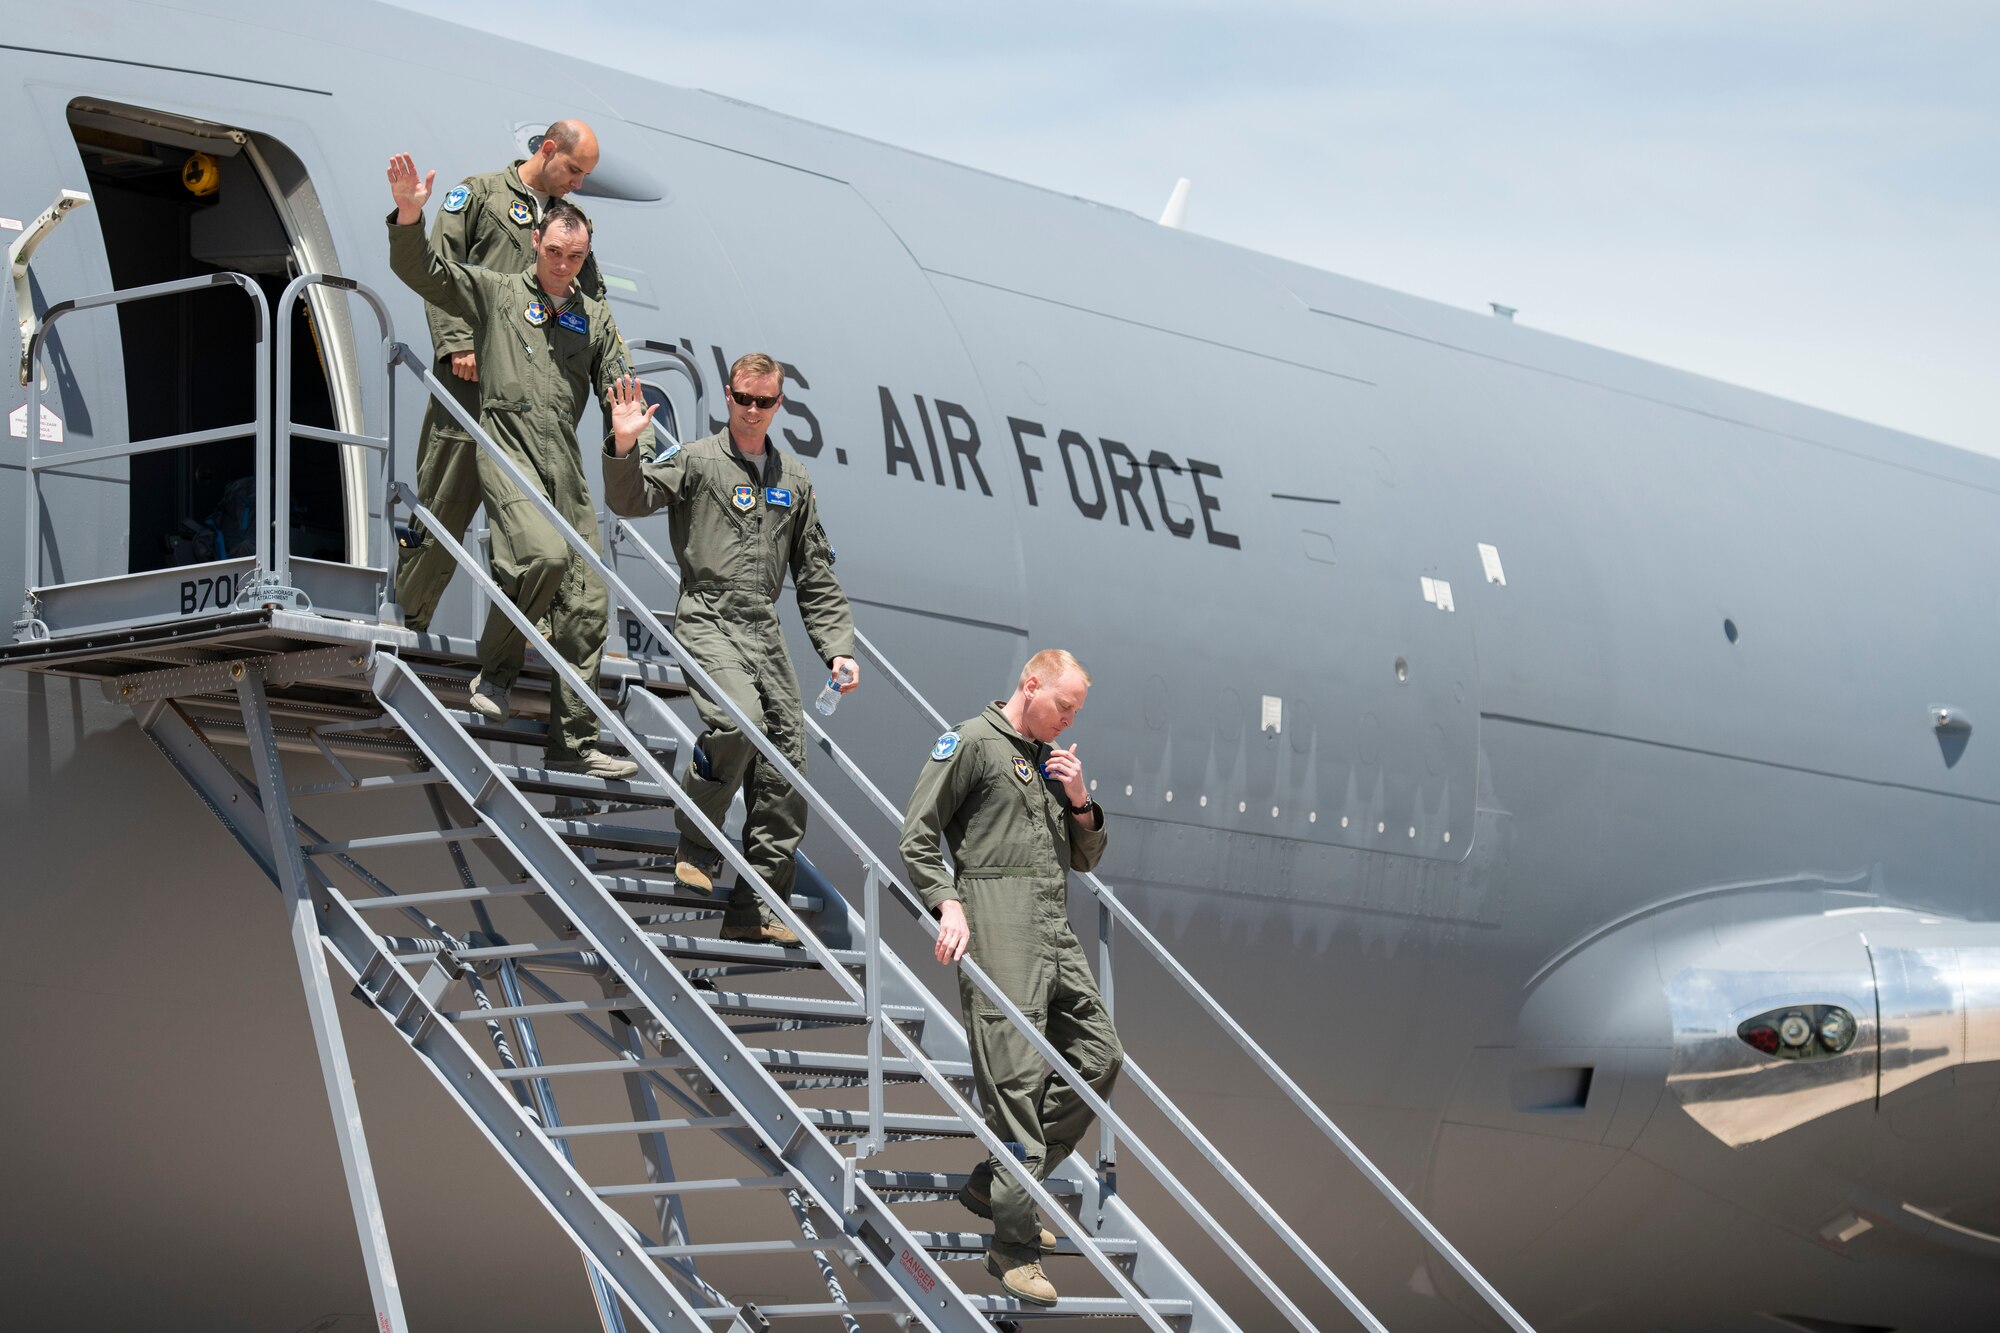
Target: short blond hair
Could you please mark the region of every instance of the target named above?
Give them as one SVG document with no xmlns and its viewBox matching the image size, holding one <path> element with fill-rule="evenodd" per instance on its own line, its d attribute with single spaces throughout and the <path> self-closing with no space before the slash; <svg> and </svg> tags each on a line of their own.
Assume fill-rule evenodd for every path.
<svg viewBox="0 0 2000 1333">
<path fill-rule="evenodd" d="M 784 384 L 784 373 L 782 365 L 769 355 L 761 352 L 752 352 L 737 358 L 730 368 L 728 383 L 732 385 L 739 376 L 753 379 L 776 374 L 781 392 Z"/>
<path fill-rule="evenodd" d="M 1063 649 L 1053 648 L 1039 651 L 1029 659 L 1021 671 L 1019 682 L 1023 686 L 1030 677 L 1036 677 L 1047 683 L 1052 683 L 1072 671 L 1081 675 L 1087 685 L 1093 682 L 1088 671 L 1074 655 Z"/>
</svg>

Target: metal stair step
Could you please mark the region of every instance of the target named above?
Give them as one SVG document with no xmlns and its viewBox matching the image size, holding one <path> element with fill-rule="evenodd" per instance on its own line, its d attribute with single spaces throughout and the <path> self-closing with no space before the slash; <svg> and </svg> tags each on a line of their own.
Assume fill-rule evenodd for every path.
<svg viewBox="0 0 2000 1333">
<path fill-rule="evenodd" d="M 731 1193 L 744 1190 L 790 1190 L 798 1187 L 798 1182 L 788 1176 L 750 1176 L 728 1178 L 647 1182 L 620 1185 L 595 1187 L 594 1192 L 601 1197 L 650 1197 L 667 1194 L 684 1195 L 711 1193 Z"/>
<path fill-rule="evenodd" d="M 966 1298 L 973 1308 L 983 1313 L 1003 1315 L 1009 1320 L 1117 1317 L 1138 1318 L 1127 1302 L 1117 1297 L 1093 1297 L 1059 1298 L 1054 1306 L 1042 1307 L 1028 1304 L 1011 1297 L 967 1293 Z M 1190 1319 L 1194 1313 L 1193 1302 L 1187 1300 L 1153 1299 L 1146 1302 L 1157 1314 L 1170 1319 Z"/>
<path fill-rule="evenodd" d="M 547 735 L 546 723 L 537 719 L 510 715 L 505 721 L 495 722 L 467 709 L 446 708 L 445 712 L 469 735 L 483 741 L 524 746 L 539 750 L 545 746 Z M 655 752 L 670 756 L 677 747 L 673 738 L 654 736 L 635 731 L 642 743 Z M 623 747 L 607 736 L 602 745 L 608 752 L 623 753 Z"/>
<path fill-rule="evenodd" d="M 628 997 L 604 997 L 598 998 L 494 1007 L 438 1011 L 449 1022 L 482 1022 L 488 1019 L 524 1017 L 529 1018 L 562 1016 L 584 1013 L 613 1011 L 632 1008 L 635 1002 Z"/>
<path fill-rule="evenodd" d="M 543 891 L 532 882 L 375 897 L 349 899 L 349 905 L 358 911 L 431 907 L 450 903 L 504 897 L 529 896 Z"/>
<path fill-rule="evenodd" d="M 623 1134 L 646 1134 L 684 1129 L 717 1130 L 738 1130 L 748 1128 L 743 1118 L 736 1115 L 715 1116 L 594 1123 L 557 1126 L 543 1130 L 544 1135 L 551 1138 L 590 1137 Z"/>
<path fill-rule="evenodd" d="M 829 1022 L 865 1023 L 865 1006 L 853 1000 L 795 996 L 771 995 L 726 991 L 702 991 L 699 998 L 711 1008 L 728 1015 L 805 1018 Z M 884 1015 L 894 1022 L 922 1022 L 926 1015 L 920 1006 L 884 1003 Z"/>
<path fill-rule="evenodd" d="M 869 1067 L 866 1056 L 841 1053 L 801 1051 L 749 1046 L 748 1054 L 767 1070 L 784 1074 L 832 1075 L 812 1080 L 811 1087 L 822 1088 L 865 1086 Z M 682 1058 L 669 1056 L 645 1061 L 607 1061 L 568 1065 L 529 1067 L 499 1073 L 502 1078 L 521 1078 L 582 1073 L 627 1073 L 642 1069 L 686 1068 L 691 1063 Z M 908 1060 L 900 1057 L 883 1057 L 884 1082 L 911 1083 L 922 1077 Z M 934 1066 L 947 1078 L 968 1082 L 973 1077 L 969 1062 L 933 1061 Z"/>
<path fill-rule="evenodd" d="M 395 632 L 409 637 L 395 649 L 427 686 L 450 701 L 464 695 L 478 669 L 477 643 L 475 639 L 403 630 Z M 608 652 L 601 658 L 597 693 L 615 708 L 628 688 L 642 688 L 667 698 L 684 697 L 688 692 L 682 672 L 676 663 L 654 660 L 641 661 Z M 525 696 L 545 699 L 555 677 L 532 647 L 527 650 L 516 688 Z"/>
<path fill-rule="evenodd" d="M 867 1082 L 868 1060 L 865 1055 L 758 1047 L 752 1047 L 749 1052 L 769 1070 L 812 1074 L 842 1075 L 857 1085 Z M 922 1077 L 911 1061 L 901 1056 L 884 1056 L 882 1062 L 884 1078 L 906 1083 Z M 973 1077 L 970 1062 L 933 1060 L 931 1065 L 948 1079 L 969 1080 Z"/>
<path fill-rule="evenodd" d="M 897 1112 L 884 1112 L 884 1129 L 894 1137 L 941 1138 L 974 1138 L 975 1134 L 972 1128 L 954 1116 Z M 867 1112 L 838 1108 L 801 1107 L 798 1114 L 823 1130 L 865 1133 L 868 1127 Z"/>
<path fill-rule="evenodd" d="M 547 728 L 544 722 L 512 716 L 503 722 L 492 722 L 480 714 L 465 709 L 446 709 L 447 714 L 472 737 L 485 741 L 516 744 L 539 749 L 546 744 Z"/>
<path fill-rule="evenodd" d="M 653 1246 L 643 1247 L 645 1253 L 658 1258 L 683 1258 L 694 1259 L 727 1256 L 758 1255 L 819 1251 L 857 1250 L 860 1245 L 860 1241 L 837 1231 L 833 1236 L 809 1240 L 799 1237 L 764 1240 Z"/>
<path fill-rule="evenodd" d="M 306 856 L 316 856 L 404 847 L 493 839 L 496 835 L 483 825 L 459 828 L 423 830 L 342 840 L 302 844 L 301 849 Z"/>
<path fill-rule="evenodd" d="M 551 817 L 545 820 L 551 830 L 572 846 L 617 849 L 659 854 L 671 854 L 678 848 L 677 832 L 640 826 L 608 824 L 602 821 L 561 817 Z M 599 784 L 607 791 L 611 784 Z"/>
<path fill-rule="evenodd" d="M 649 934 L 648 938 L 668 957 L 688 961 L 776 964 L 797 969 L 817 969 L 819 965 L 812 957 L 798 948 L 673 934 Z M 829 950 L 834 959 L 845 967 L 858 968 L 864 963 L 861 950 Z"/>
<path fill-rule="evenodd" d="M 955 1195 L 970 1179 L 969 1173 L 938 1173 L 901 1170 L 864 1170 L 862 1179 L 879 1193 L 936 1193 L 948 1196 Z M 1060 1198 L 1078 1198 L 1082 1191 L 1076 1183 L 1060 1176 L 1052 1176 L 1042 1184 L 1050 1193 Z"/>
<path fill-rule="evenodd" d="M 911 1235 L 926 1249 L 942 1255 L 982 1256 L 991 1244 L 991 1235 L 981 1232 L 953 1231 L 911 1231 Z M 1136 1254 L 1139 1248 L 1135 1239 L 1097 1237 L 1095 1242 L 1107 1255 L 1120 1256 Z M 1060 1256 L 1080 1257 L 1083 1251 L 1069 1236 L 1058 1234 L 1056 1247 L 1052 1250 L 1044 1250 L 1044 1254 Z"/>
<path fill-rule="evenodd" d="M 614 799 L 622 803 L 671 806 L 674 799 L 665 787 L 642 778 L 610 780 L 536 766 L 497 764 L 496 768 L 518 789 L 539 794 L 552 794 L 593 799 Z"/>
<path fill-rule="evenodd" d="M 895 1301 L 849 1301 L 840 1303 L 820 1302 L 772 1304 L 757 1304 L 757 1312 L 767 1319 L 830 1317 L 850 1315 L 897 1315 L 906 1313 L 904 1305 Z M 706 1307 L 697 1309 L 696 1313 L 703 1321 L 720 1321 L 734 1318 L 739 1312 L 735 1307 Z"/>
<path fill-rule="evenodd" d="M 722 910 L 726 903 L 726 894 L 706 894 L 684 888 L 670 877 L 598 875 L 599 883 L 620 900 L 639 904 Z M 789 903 L 796 912 L 817 913 L 825 906 L 820 896 L 793 892 Z"/>
</svg>

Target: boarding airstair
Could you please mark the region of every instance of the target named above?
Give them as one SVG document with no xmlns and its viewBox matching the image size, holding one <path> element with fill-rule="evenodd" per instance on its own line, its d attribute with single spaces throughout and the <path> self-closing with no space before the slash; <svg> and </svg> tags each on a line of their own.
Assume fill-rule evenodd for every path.
<svg viewBox="0 0 2000 1333">
<path fill-rule="evenodd" d="M 257 369 L 258 510 L 256 555 L 220 566 L 43 584 L 42 555 L 60 541 L 40 499 L 45 472 L 191 442 L 187 436 L 69 451 L 27 447 L 27 602 L 0 665 L 100 680 L 282 895 L 376 1310 L 383 1333 L 408 1328 L 343 1034 L 345 1023 L 385 1021 L 575 1244 L 603 1328 L 749 1333 L 792 1319 L 811 1327 L 975 1333 L 1045 1319 L 1112 1317 L 1162 1333 L 1317 1327 L 1299 1303 L 1345 1307 L 1332 1326 L 1384 1327 L 1147 1072 L 1135 1051 L 1122 1072 L 1118 1105 L 1147 1107 L 1146 1132 L 1093 1091 L 968 958 L 960 967 L 1101 1117 L 1101 1140 L 1028 1187 L 1059 1242 L 1047 1261 L 1063 1297 L 1046 1309 L 1005 1296 L 977 1263 L 987 1239 L 952 1200 L 973 1160 L 1008 1154 L 972 1105 L 969 1055 L 957 1015 L 883 939 L 885 916 L 936 929 L 888 860 L 901 810 L 809 714 L 812 738 L 881 821 L 866 837 L 742 715 L 735 718 L 768 763 L 806 794 L 816 826 L 858 870 L 844 887 L 803 857 L 794 893 L 774 895 L 726 833 L 697 817 L 706 836 L 802 942 L 789 948 L 719 939 L 719 903 L 674 883 L 675 759 L 690 747 L 689 691 L 728 702 L 618 569 L 675 573 L 634 525 L 612 525 L 613 567 L 515 472 L 514 479 L 643 632 L 649 655 L 611 656 L 592 691 L 499 592 L 476 553 L 444 536 L 396 475 L 398 382 L 443 403 L 504 471 L 511 464 L 394 333 L 380 298 L 349 279 L 300 276 L 271 311 L 253 282 L 225 274 L 53 306 L 30 351 L 37 361 L 52 328 L 78 313 L 230 283 L 241 286 L 286 368 L 294 302 L 362 301 L 379 325 L 377 434 L 294 425 L 285 375 Z M 387 595 L 399 513 L 420 519 L 490 603 L 509 613 L 534 650 L 515 699 L 524 714 L 497 725 L 468 710 L 472 644 L 405 629 Z M 1115 1000 L 1114 940 L 1143 949 L 1460 1274 L 1504 1327 L 1529 1327 L 1096 876 L 1085 877 L 1098 909 L 1101 986 Z M 295 438 L 371 452 L 383 486 L 365 560 L 334 566 L 293 558 L 283 522 Z M 607 747 L 639 762 L 636 778 L 612 782 L 540 767 L 547 692 L 558 677 L 591 701 Z M 1227 1309 L 1118 1190 L 1119 1173 L 1136 1168 L 1197 1236 L 1256 1293 Z M 1159 1124 L 1228 1186 L 1229 1207 L 1257 1218 L 1257 1236 L 1235 1234 L 1151 1141 Z M 684 375 L 705 421 L 700 370 L 678 348 L 641 344 L 639 373 Z M 933 727 L 944 726 L 935 708 L 863 635 L 860 648 Z M 776 1265 L 796 1265 L 798 1300 L 751 1302 L 740 1291 L 771 1288 Z M 223 604 L 185 612 L 187 583 L 226 579 Z M 1289 1291 L 1252 1252 L 1288 1253 Z"/>
</svg>

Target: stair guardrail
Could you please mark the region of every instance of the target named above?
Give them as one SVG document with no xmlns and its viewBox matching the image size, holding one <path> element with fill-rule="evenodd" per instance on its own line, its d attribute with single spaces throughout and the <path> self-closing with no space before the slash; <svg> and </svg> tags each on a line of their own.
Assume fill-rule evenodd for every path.
<svg viewBox="0 0 2000 1333">
<path fill-rule="evenodd" d="M 1120 1078 L 1135 1082 L 1147 1099 L 1183 1135 L 1320 1282 L 1371 1333 L 1386 1333 L 1378 1320 L 1281 1215 L 1200 1130 L 1168 1093 L 1148 1075 L 1128 1050 Z M 903 813 L 814 717 L 804 718 L 817 746 L 829 756 L 886 819 L 900 829 Z M 670 582 L 679 585 L 678 573 L 627 519 L 614 524 L 614 543 L 630 543 L 645 562 Z M 923 697 L 857 629 L 857 642 L 898 684 L 899 690 L 919 701 Z M 935 923 L 919 903 L 917 915 L 934 938 L 937 931 Z M 1107 966 L 1099 980 L 1109 1007 L 1112 979 Z M 1115 1134 L 1116 1116 L 1100 1117 L 1107 1141 Z M 923 705 L 941 729 L 949 727 L 924 700 Z M 1283 1311 L 1291 1302 L 1266 1292 Z M 1212 1216 L 1203 1219 L 1214 1234 L 1221 1234 Z M 871 873 L 867 887 L 872 892 L 875 884 Z M 960 966 L 972 964 L 968 957 Z"/>
<path fill-rule="evenodd" d="M 270 569 L 270 451 L 261 444 L 271 405 L 271 365 L 264 351 L 269 320 L 268 300 L 256 282 L 240 273 L 224 272 L 97 294 L 56 303 L 48 308 L 27 350 L 29 373 L 24 462 L 24 602 L 15 627 L 17 641 L 47 639 L 48 631 L 37 615 L 36 589 L 40 586 L 43 531 L 41 473 L 53 466 L 75 467 L 100 461 L 241 438 L 251 438 L 255 455 L 257 556 L 259 569 Z M 40 449 L 44 374 L 31 373 L 59 322 L 75 313 L 231 286 L 241 289 L 250 299 L 255 312 L 254 415 L 248 422 L 47 455 Z"/>
<path fill-rule="evenodd" d="M 381 456 L 384 494 L 395 477 L 394 416 L 394 378 L 388 369 L 388 355 L 395 344 L 393 322 L 385 302 L 373 288 L 347 277 L 316 272 L 297 276 L 286 286 L 275 307 L 277 364 L 285 369 L 277 383 L 274 424 L 275 494 L 286 498 L 281 520 L 274 525 L 272 560 L 264 566 L 278 589 L 293 590 L 289 510 L 293 440 L 304 439 L 366 449 Z M 381 436 L 296 424 L 292 414 L 292 306 L 314 285 L 360 296 L 374 313 L 381 335 L 381 351 L 375 362 L 383 367 L 385 429 Z M 386 568 L 395 550 L 393 509 L 384 503 L 377 538 L 380 543 L 380 561 Z"/>
<path fill-rule="evenodd" d="M 471 574 L 484 597 L 497 606 L 545 658 L 550 669 L 589 705 L 603 727 L 615 736 L 655 782 L 692 815 L 699 830 L 798 935 L 802 946 L 856 1002 L 866 1004 L 866 992 L 796 915 L 782 896 L 775 894 L 729 839 L 688 800 L 686 793 L 615 712 L 608 707 L 486 573 L 472 562 L 464 547 L 433 527 L 430 534 Z M 1145 1298 L 1087 1232 L 1069 1231 L 1081 1251 L 1156 1333 L 1172 1333 L 1145 1302 Z M 817 1179 L 811 1183 L 830 1215 L 853 1218 L 856 1210 L 853 1202 L 856 1191 L 867 1188 L 854 1175 L 863 1158 L 834 1155 L 843 1162 L 838 1189 L 829 1193 Z M 918 1073 L 934 1087 L 950 1090 L 950 1084 L 918 1046 L 904 1045 Z M 531 482 L 488 438 L 484 442 L 509 471 L 509 479 L 532 499 L 548 504 Z M 1040 1207 L 1067 1225 L 1071 1221 L 1041 1184 L 1024 1175 L 1023 1182 Z M 1007 1148 L 980 1118 L 967 1123 L 988 1151 L 1004 1161 Z M 435 516 L 405 487 L 398 483 L 401 498 L 427 526 L 435 523 Z M 571 539 L 574 550 L 591 551 L 550 505 L 544 515 Z M 597 939 L 592 942 L 605 959 L 614 960 L 622 953 L 606 940 Z M 885 949 L 865 965 L 878 969 L 889 955 Z M 900 1044 L 909 1041 L 892 1023 L 887 1028 Z M 666 633 L 656 620 L 648 628 L 657 635 Z M 738 1105 L 738 1110 L 755 1122 L 753 1110 Z M 1081 1078 L 1071 1069 L 1069 1078 L 1081 1084 Z M 727 1086 L 718 1080 L 716 1086 L 728 1096 Z M 805 1132 L 821 1137 L 816 1129 L 805 1127 Z M 593 552 L 585 558 L 603 564 Z M 402 674 L 410 681 L 416 680 L 404 670 Z M 479 443 L 483 430 L 472 437 Z M 665 1024 L 667 1015 L 655 1014 Z M 874 1073 L 879 1082 L 879 1064 Z"/>
<path fill-rule="evenodd" d="M 586 565 L 667 650 L 693 684 L 725 709 L 783 780 L 790 781 L 864 865 L 916 901 L 866 844 L 742 711 L 542 493 L 540 489 L 449 394 L 421 358 L 405 344 L 395 344 L 391 359 L 418 379 Z M 857 1003 L 867 1005 L 868 995 L 726 836 L 696 808 L 679 785 L 614 710 L 609 708 L 460 544 L 447 538 L 410 488 L 394 482 L 396 494 L 471 577 L 487 602 L 498 608 L 652 779 L 690 814 L 698 830 L 800 941 L 802 946 Z M 1023 1172 L 1017 1177 L 1040 1208 L 1076 1242 L 1080 1251 L 1155 1333 L 1172 1333 L 1118 1265 L 1039 1183 Z M 1103 1117 L 1115 1114 L 996 985 L 968 959 L 960 965 L 1077 1092 Z M 956 1097 L 947 1080 L 893 1024 L 883 1024 L 927 1083 Z M 847 1202 L 867 1186 L 855 1177 L 860 1158 L 846 1158 L 838 1198 L 828 1200 L 831 1213 L 853 1217 Z M 1006 1170 L 1012 1154 L 978 1115 L 967 1126 Z M 1199 1222 L 1207 1215 L 1162 1163 L 1148 1166 Z M 1219 1231 L 1212 1232 L 1259 1286 L 1271 1283 L 1250 1257 Z M 877 938 L 869 968 L 894 955 Z M 1144 1153 L 1137 1136 L 1121 1124 L 1120 1135 Z M 883 1138 L 879 1109 L 870 1136 Z M 1312 1329 L 1300 1315 L 1296 1327 Z"/>
<path fill-rule="evenodd" d="M 644 603 L 449 394 L 421 358 L 405 345 L 398 345 L 393 359 L 416 378 L 502 470 L 578 556 L 678 664 L 687 680 L 725 711 L 781 779 L 791 783 L 876 882 L 889 885 L 906 908 L 934 935 L 938 927 L 919 899 L 723 690 Z M 1313 1326 L 1276 1284 L 1165 1164 L 1093 1089 L 983 970 L 967 957 L 958 966 L 1103 1122 L 1108 1124 L 1173 1199 L 1298 1329 L 1311 1330 Z M 459 544 L 446 541 L 446 549 L 544 657 L 658 784 L 685 803 L 682 789 L 628 730 L 622 718 L 603 705 Z M 690 804 L 689 811 L 702 834 L 813 955 L 865 1007 L 869 996 L 838 968 L 786 902 L 752 868 L 736 846 Z M 1117 1266 L 1080 1230 L 1070 1232 L 1080 1249 L 1128 1300 L 1141 1300 Z M 1314 1261 L 1322 1279 L 1368 1329 L 1382 1327 L 1344 1284 Z M 1019 1177 L 1037 1204 L 1067 1232 L 1072 1222 L 1036 1180 Z M 978 1116 L 969 1126 L 1005 1170 L 1010 1155 Z M 919 1051 L 913 1059 L 934 1087 L 944 1082 Z M 430 516 L 400 483 L 401 498 L 429 526 Z M 874 932 L 875 959 L 895 957 Z M 882 1024 L 888 1035 L 909 1053 L 893 1024 Z M 870 1126 L 871 1137 L 879 1137 L 879 1120 Z"/>
<path fill-rule="evenodd" d="M 1278 1088 L 1363 1175 L 1516 1333 L 1532 1333 L 1532 1328 L 1346 1133 L 1318 1107 L 1276 1059 L 1237 1021 L 1120 899 L 1110 885 L 1092 871 L 1078 876 L 1100 905 L 1100 946 L 1107 1008 L 1111 998 L 1111 931 L 1116 925 L 1135 938 L 1169 975 Z M 915 706 L 941 731 L 951 724 L 858 628 L 856 644 Z M 1220 1169 L 1226 1162 L 1189 1123 L 1184 1129 Z M 1151 1080 L 1128 1061 L 1126 1070 L 1150 1086 Z M 1292 1245 L 1295 1254 L 1310 1265 L 1317 1263 Z M 806 719 L 815 732 L 824 734 L 815 721 Z M 1106 1121 L 1107 1155 L 1112 1132 Z M 1282 1224 L 1274 1215 L 1264 1219 L 1275 1226 Z M 891 816 L 900 824 L 900 812 Z"/>
</svg>

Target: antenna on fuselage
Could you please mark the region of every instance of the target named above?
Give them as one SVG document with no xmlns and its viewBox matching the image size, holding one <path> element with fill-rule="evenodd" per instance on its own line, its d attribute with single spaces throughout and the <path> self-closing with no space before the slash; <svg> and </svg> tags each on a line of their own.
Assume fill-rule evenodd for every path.
<svg viewBox="0 0 2000 1333">
<path fill-rule="evenodd" d="M 1158 221 L 1160 225 L 1176 229 L 1183 229 L 1188 196 L 1191 184 L 1188 178 L 1179 178 Z"/>
</svg>

